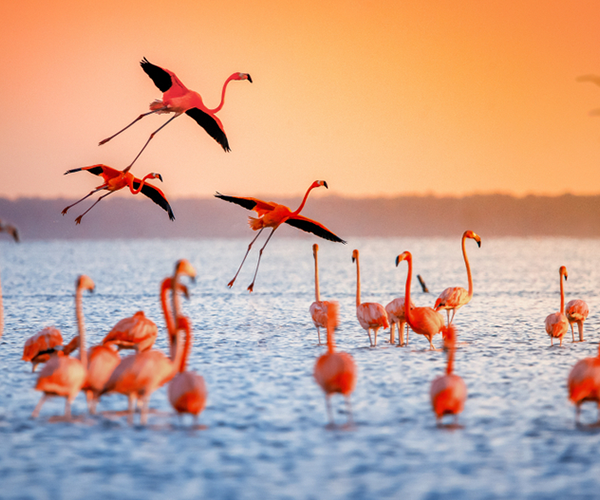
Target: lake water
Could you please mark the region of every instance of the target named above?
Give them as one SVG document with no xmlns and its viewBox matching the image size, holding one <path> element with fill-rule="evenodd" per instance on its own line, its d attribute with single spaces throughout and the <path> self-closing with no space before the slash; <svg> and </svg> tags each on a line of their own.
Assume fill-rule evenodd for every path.
<svg viewBox="0 0 600 500">
<path fill-rule="evenodd" d="M 254 293 L 247 293 L 257 256 L 254 248 L 232 290 L 227 288 L 250 240 L 150 240 L 62 242 L 0 242 L 0 257 L 6 328 L 0 343 L 0 499 L 150 498 L 209 499 L 304 498 L 597 498 L 600 494 L 600 432 L 595 405 L 584 406 L 581 426 L 575 426 L 573 406 L 567 401 L 566 378 L 575 361 L 598 352 L 600 240 L 483 238 L 482 248 L 467 240 L 475 287 L 474 299 L 455 315 L 460 341 L 454 370 L 464 378 L 470 393 L 458 428 L 438 428 L 427 396 L 432 379 L 445 371 L 445 353 L 428 351 L 428 341 L 413 333 L 408 348 L 393 348 L 382 333 L 376 348 L 368 348 L 368 337 L 355 316 L 355 267 L 350 259 L 353 247 L 361 251 L 362 300 L 386 303 L 404 292 L 407 264 L 394 265 L 395 257 L 406 249 L 413 253 L 415 275 L 421 273 L 432 293 L 423 294 L 417 282 L 411 288 L 416 305 L 431 305 L 446 286 L 467 286 L 459 235 L 454 239 L 350 239 L 347 246 L 320 241 L 321 299 L 339 300 L 341 325 L 337 333 L 338 348 L 352 354 L 358 367 L 358 384 L 352 396 L 355 427 L 328 429 L 323 393 L 311 377 L 315 361 L 322 352 L 307 309 L 314 298 L 312 238 L 288 239 L 275 236 L 264 253 Z M 83 297 L 88 342 L 97 343 L 118 320 L 141 309 L 160 326 L 156 349 L 167 349 L 158 295 L 159 284 L 180 257 L 189 259 L 199 273 L 184 309 L 193 322 L 195 337 L 189 367 L 203 375 L 209 390 L 208 405 L 200 417 L 201 428 L 193 428 L 191 419 L 180 422 L 171 410 L 164 387 L 153 394 L 148 426 L 131 425 L 114 413 L 127 407 L 126 399 L 118 394 L 103 398 L 98 408 L 104 415 L 88 417 L 83 394 L 73 404 L 75 423 L 56 422 L 64 410 L 64 399 L 48 400 L 36 421 L 29 417 L 39 398 L 30 364 L 20 361 L 24 340 L 49 324 L 61 329 L 66 342 L 75 334 L 74 285 L 77 274 L 87 274 L 96 282 L 96 291 Z M 586 342 L 572 344 L 569 333 L 562 348 L 550 345 L 543 319 L 559 307 L 559 266 L 567 266 L 566 299 L 586 299 L 592 311 L 586 325 Z M 342 398 L 333 397 L 337 423 L 347 421 Z M 433 343 L 442 346 L 439 334 Z"/>
</svg>

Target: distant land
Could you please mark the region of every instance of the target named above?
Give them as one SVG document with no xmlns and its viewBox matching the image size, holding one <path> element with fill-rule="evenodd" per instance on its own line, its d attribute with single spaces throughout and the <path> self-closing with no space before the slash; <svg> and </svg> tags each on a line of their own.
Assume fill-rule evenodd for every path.
<svg viewBox="0 0 600 500">
<path fill-rule="evenodd" d="M 508 195 L 494 194 L 461 197 L 409 196 L 355 199 L 331 195 L 310 198 L 302 214 L 318 220 L 342 238 L 362 236 L 381 237 L 420 236 L 456 236 L 468 228 L 486 236 L 543 236 L 600 237 L 600 196 L 577 196 L 573 195 L 516 197 Z M 84 217 L 81 225 L 76 225 L 74 219 L 92 204 L 86 201 L 70 210 L 64 217 L 61 210 L 75 199 L 20 198 L 15 200 L 0 198 L 0 218 L 17 226 L 24 240 L 71 239 L 249 237 L 251 232 L 247 225 L 247 216 L 255 213 L 215 198 L 175 199 L 171 203 L 176 219 L 173 223 L 163 210 L 145 197 L 118 196 L 102 201 Z M 279 236 L 298 236 L 305 233 L 287 226 L 278 230 Z M 300 198 L 274 199 L 294 209 L 299 205 Z"/>
</svg>

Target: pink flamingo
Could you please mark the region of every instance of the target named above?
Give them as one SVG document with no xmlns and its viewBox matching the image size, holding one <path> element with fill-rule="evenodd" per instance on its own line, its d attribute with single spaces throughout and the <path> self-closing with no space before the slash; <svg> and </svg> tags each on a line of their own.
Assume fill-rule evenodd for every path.
<svg viewBox="0 0 600 500">
<path fill-rule="evenodd" d="M 72 358 L 62 355 L 53 355 L 40 372 L 35 389 L 44 392 L 32 414 L 32 418 L 37 418 L 42 406 L 48 397 L 54 396 L 65 397 L 66 401 L 65 412 L 65 419 L 71 419 L 71 403 L 85 384 L 87 373 L 87 354 L 85 345 L 85 332 L 82 299 L 83 290 L 94 291 L 94 283 L 88 276 L 80 275 L 76 284 L 76 295 L 75 299 L 81 359 Z"/>
<path fill-rule="evenodd" d="M 19 243 L 19 237 L 18 232 L 15 226 L 5 223 L 0 220 L 0 232 L 5 232 L 12 236 L 15 241 Z M 4 323 L 3 306 L 2 295 L 1 282 L 0 285 L 0 339 L 3 334 Z"/>
<path fill-rule="evenodd" d="M 359 251 L 354 248 L 352 256 L 352 262 L 356 262 L 357 278 L 356 301 L 356 310 L 357 318 L 361 326 L 367 331 L 371 346 L 377 346 L 377 333 L 380 328 L 387 329 L 389 325 L 387 313 L 384 307 L 380 303 L 369 302 L 361 303 L 360 271 L 359 260 Z M 371 328 L 374 333 L 374 343 L 371 336 Z"/>
<path fill-rule="evenodd" d="M 158 329 L 155 323 L 146 317 L 144 311 L 138 311 L 132 317 L 128 317 L 120 320 L 104 338 L 102 344 L 113 344 L 120 349 L 134 349 L 139 352 L 150 349 L 153 345 L 156 339 L 158 333 Z"/>
<path fill-rule="evenodd" d="M 128 169 L 121 171 L 102 164 L 98 164 L 90 166 L 68 170 L 64 175 L 80 171 L 86 171 L 94 175 L 101 176 L 105 182 L 96 188 L 79 200 L 63 209 L 62 215 L 65 215 L 69 209 L 97 192 L 103 190 L 109 191 L 100 197 L 82 214 L 75 219 L 76 224 L 80 224 L 83 217 L 86 214 L 99 202 L 108 195 L 126 187 L 129 187 L 131 193 L 135 195 L 141 192 L 157 204 L 167 212 L 171 220 L 175 219 L 173 212 L 163 192 L 158 188 L 146 182 L 146 179 L 159 179 L 162 183 L 162 176 L 157 173 L 149 173 L 140 180 L 128 172 Z"/>
<path fill-rule="evenodd" d="M 233 279 L 228 283 L 228 287 L 232 287 L 241 269 L 252 246 L 265 227 L 273 228 L 265 243 L 259 252 L 259 256 L 253 280 L 248 289 L 252 293 L 261 257 L 263 252 L 274 232 L 282 223 L 286 223 L 301 230 L 312 233 L 320 237 L 331 241 L 345 243 L 344 241 L 318 222 L 299 215 L 305 204 L 312 189 L 322 186 L 328 189 L 327 182 L 320 180 L 313 182 L 307 191 L 299 207 L 293 213 L 288 207 L 272 202 L 267 202 L 254 198 L 235 197 L 227 196 L 217 193 L 215 197 L 237 204 L 249 210 L 258 212 L 259 218 L 249 217 L 249 224 L 252 230 L 259 232 L 249 245 L 245 255 Z"/>
<path fill-rule="evenodd" d="M 315 265 L 315 301 L 310 305 L 309 310 L 314 324 L 317 329 L 318 335 L 318 345 L 321 345 L 320 328 L 327 328 L 327 308 L 330 303 L 329 301 L 321 301 L 320 298 L 319 282 L 318 261 L 318 244 L 314 243 L 313 246 L 313 253 Z"/>
<path fill-rule="evenodd" d="M 448 357 L 447 362 L 446 374 L 438 377 L 434 379 L 431 385 L 430 392 L 432 407 L 439 425 L 444 415 L 450 414 L 455 416 L 455 423 L 457 423 L 459 413 L 463 411 L 465 402 L 467 397 L 467 390 L 466 385 L 461 377 L 453 373 L 453 365 L 455 352 L 456 338 L 456 328 L 451 324 L 444 328 L 444 347 L 447 352 Z"/>
<path fill-rule="evenodd" d="M 580 412 L 582 403 L 588 401 L 596 402 L 598 406 L 598 422 L 600 423 L 600 348 L 597 356 L 585 358 L 576 363 L 569 374 L 568 381 L 569 398 L 572 403 L 576 405 L 576 422 L 579 423 Z"/>
<path fill-rule="evenodd" d="M 328 351 L 317 359 L 314 370 L 314 378 L 324 391 L 326 400 L 326 406 L 331 426 L 334 422 L 331 406 L 330 398 L 333 393 L 340 393 L 345 397 L 348 413 L 348 423 L 352 422 L 352 414 L 350 396 L 356 386 L 357 376 L 357 368 L 351 355 L 344 352 L 335 352 L 335 345 L 334 334 L 339 322 L 338 313 L 339 307 L 338 303 L 332 301 L 327 308 L 327 345 Z"/>
<path fill-rule="evenodd" d="M 403 296 L 393 299 L 393 300 L 384 307 L 388 316 L 390 327 L 390 344 L 395 344 L 395 338 L 394 329 L 397 324 L 398 327 L 399 347 L 406 345 L 408 345 L 409 339 L 409 329 L 407 325 L 405 313 L 405 299 Z M 406 343 L 404 343 L 404 330 L 406 326 Z M 415 307 L 411 300 L 410 305 L 411 309 Z"/>
<path fill-rule="evenodd" d="M 150 111 L 140 115 L 131 123 L 113 135 L 101 141 L 99 145 L 104 144 L 127 129 L 145 116 L 155 113 L 175 113 L 172 117 L 150 135 L 148 140 L 130 165 L 126 168 L 127 172 L 138 158 L 151 140 L 160 130 L 177 117 L 185 113 L 193 119 L 214 139 L 221 145 L 226 152 L 231 151 L 222 123 L 216 114 L 224 105 L 226 87 L 232 80 L 247 80 L 252 83 L 250 74 L 237 72 L 229 76 L 223 85 L 220 104 L 215 109 L 210 109 L 205 106 L 199 94 L 186 88 L 176 75 L 172 71 L 156 66 L 144 58 L 140 63 L 143 70 L 152 80 L 158 89 L 163 93 L 162 100 L 156 100 L 150 104 Z"/>
<path fill-rule="evenodd" d="M 589 314 L 589 308 L 586 302 L 580 299 L 575 299 L 568 302 L 565 307 L 565 314 L 570 325 L 572 333 L 572 341 L 575 342 L 573 323 L 576 323 L 578 327 L 579 338 L 580 343 L 584 340 L 583 331 L 583 324 Z"/>
<path fill-rule="evenodd" d="M 463 233 L 461 243 L 463 256 L 466 267 L 468 282 L 468 291 L 461 287 L 450 287 L 445 289 L 440 295 L 436 301 L 434 308 L 437 312 L 441 309 L 446 309 L 447 313 L 448 325 L 453 321 L 456 310 L 469 303 L 473 295 L 473 284 L 470 266 L 465 247 L 465 242 L 466 238 L 475 239 L 479 248 L 481 245 L 481 238 L 472 231 L 468 230 Z M 450 318 L 450 309 L 452 312 L 452 318 Z"/>
<path fill-rule="evenodd" d="M 408 264 L 408 271 L 405 289 L 405 314 L 406 320 L 410 327 L 415 333 L 423 335 L 429 340 L 431 350 L 435 350 L 432 341 L 434 335 L 443 331 L 444 327 L 444 323 L 443 316 L 432 308 L 428 307 L 417 307 L 411 308 L 410 291 L 412 276 L 412 254 L 408 251 L 406 251 L 396 257 L 396 266 L 402 261 L 406 260 Z"/>
<path fill-rule="evenodd" d="M 90 414 L 96 414 L 96 407 L 103 389 L 113 372 L 119 364 L 121 360 L 120 356 L 111 343 L 106 343 L 94 346 L 89 349 L 88 354 L 87 376 L 86 381 L 82 389 L 86 394 Z"/>
<path fill-rule="evenodd" d="M 180 337 L 177 330 L 175 345 L 169 358 L 161 352 L 152 349 L 140 352 L 122 359 L 120 363 L 114 370 L 101 393 L 117 392 L 127 396 L 129 401 L 129 424 L 133 423 L 134 410 L 138 399 L 142 401 L 142 408 L 140 418 L 140 422 L 143 426 L 147 421 L 149 399 L 154 391 L 171 380 L 176 374 L 180 368 L 183 355 L 183 351 L 180 347 Z M 195 271 L 188 261 L 178 261 L 176 274 L 184 274 L 195 278 Z M 169 344 L 171 340 L 170 333 L 166 332 Z M 162 311 L 167 315 L 168 311 Z"/>
<path fill-rule="evenodd" d="M 545 320 L 545 328 L 547 333 L 550 337 L 552 347 L 553 343 L 553 338 L 560 338 L 560 346 L 562 346 L 563 338 L 569 328 L 569 323 L 567 318 L 564 313 L 564 299 L 563 276 L 566 282 L 568 276 L 566 266 L 562 266 L 559 268 L 560 290 L 561 299 L 560 306 L 560 310 L 547 316 Z"/>
<path fill-rule="evenodd" d="M 23 354 L 21 360 L 32 363 L 32 372 L 35 372 L 36 368 L 39 364 L 46 363 L 50 358 L 52 354 L 60 351 L 62 355 L 68 356 L 79 347 L 79 336 L 74 337 L 67 345 L 63 347 L 63 339 L 60 331 L 54 327 L 44 327 L 41 331 L 27 339 L 24 346 Z"/>
</svg>

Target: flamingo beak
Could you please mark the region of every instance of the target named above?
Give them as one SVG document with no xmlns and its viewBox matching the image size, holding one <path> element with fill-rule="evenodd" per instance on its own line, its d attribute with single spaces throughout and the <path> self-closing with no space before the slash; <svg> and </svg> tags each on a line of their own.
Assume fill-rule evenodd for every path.
<svg viewBox="0 0 600 500">
<path fill-rule="evenodd" d="M 163 182 L 163 178 L 162 178 L 161 174 L 157 174 L 157 178 L 162 182 Z"/>
<path fill-rule="evenodd" d="M 328 185 L 327 185 L 326 181 L 323 181 L 323 186 L 328 189 Z"/>
<path fill-rule="evenodd" d="M 250 75 L 251 74 L 247 74 L 247 78 L 250 83 L 253 83 L 252 79 Z"/>
</svg>

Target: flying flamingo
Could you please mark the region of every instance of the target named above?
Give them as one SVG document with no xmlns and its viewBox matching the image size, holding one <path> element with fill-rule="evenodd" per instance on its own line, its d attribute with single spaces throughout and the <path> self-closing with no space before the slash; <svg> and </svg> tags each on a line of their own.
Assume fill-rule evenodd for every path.
<svg viewBox="0 0 600 500">
<path fill-rule="evenodd" d="M 196 423 L 199 415 L 205 407 L 208 393 L 204 379 L 202 376 L 194 372 L 186 371 L 186 366 L 192 345 L 192 334 L 191 323 L 189 319 L 181 315 L 177 293 L 179 275 L 182 271 L 177 264 L 175 274 L 172 280 L 172 291 L 173 307 L 178 329 L 184 330 L 186 334 L 183 354 L 178 372 L 173 378 L 169 384 L 168 389 L 168 394 L 169 400 L 174 409 L 180 414 L 187 413 L 192 414 Z"/>
<path fill-rule="evenodd" d="M 573 342 L 575 342 L 573 323 L 576 323 L 578 327 L 579 337 L 580 342 L 584 340 L 583 333 L 583 324 L 589 314 L 589 308 L 586 302 L 580 299 L 575 299 L 568 302 L 565 307 L 565 314 L 570 325 L 572 333 Z"/>
<path fill-rule="evenodd" d="M 149 173 L 140 180 L 125 170 L 121 171 L 102 164 L 91 165 L 93 166 L 72 169 L 67 171 L 64 175 L 80 171 L 85 171 L 100 176 L 104 179 L 104 183 L 96 188 L 79 200 L 63 209 L 62 215 L 65 215 L 70 208 L 84 200 L 95 193 L 102 190 L 107 190 L 108 192 L 100 197 L 82 214 L 75 219 L 76 224 L 80 224 L 83 216 L 89 212 L 96 204 L 109 195 L 128 186 L 131 193 L 135 195 L 141 192 L 157 204 L 167 212 L 171 220 L 175 219 L 173 212 L 163 192 L 158 188 L 146 182 L 146 179 L 153 179 L 157 178 L 162 181 L 162 176 L 157 173 Z"/>
<path fill-rule="evenodd" d="M 321 345 L 320 328 L 327 328 L 327 308 L 330 303 L 329 301 L 321 301 L 320 298 L 319 282 L 318 261 L 318 244 L 314 243 L 313 246 L 313 253 L 315 264 L 315 301 L 310 306 L 309 310 L 314 324 L 317 329 L 319 346 Z"/>
<path fill-rule="evenodd" d="M 79 336 L 75 336 L 67 345 L 63 347 L 63 339 L 60 331 L 54 327 L 46 327 L 26 340 L 23 351 L 22 360 L 28 362 L 32 362 L 32 372 L 35 372 L 36 368 L 39 364 L 46 363 L 50 358 L 52 354 L 60 351 L 63 355 L 67 356 L 79 347 Z"/>
<path fill-rule="evenodd" d="M 352 415 L 350 399 L 350 395 L 353 391 L 355 387 L 357 378 L 357 368 L 351 355 L 345 352 L 336 352 L 335 348 L 334 333 L 339 323 L 338 314 L 339 306 L 337 302 L 332 301 L 327 308 L 327 345 L 328 351 L 317 359 L 314 370 L 314 377 L 325 393 L 327 411 L 331 426 L 334 422 L 330 399 L 331 395 L 335 393 L 340 393 L 345 397 L 348 413 L 348 423 L 352 422 Z"/>
<path fill-rule="evenodd" d="M 18 232 L 15 226 L 5 223 L 0 220 L 0 232 L 6 232 L 13 237 L 16 242 L 19 242 L 19 237 Z M 0 339 L 3 334 L 4 318 L 3 313 L 3 307 L 2 294 L 1 283 L 0 286 Z"/>
<path fill-rule="evenodd" d="M 456 328 L 451 324 L 444 328 L 444 347 L 447 352 L 448 357 L 447 362 L 446 374 L 438 377 L 431 383 L 430 393 L 432 408 L 439 424 L 444 415 L 450 414 L 455 416 L 455 424 L 458 420 L 458 414 L 463 411 L 465 402 L 467 397 L 467 390 L 466 385 L 461 377 L 453 373 L 453 365 L 455 352 L 456 338 Z"/>
<path fill-rule="evenodd" d="M 390 327 L 390 344 L 395 344 L 395 338 L 394 329 L 397 324 L 398 327 L 399 347 L 408 345 L 409 337 L 409 329 L 406 325 L 407 325 L 405 313 L 405 300 L 403 296 L 394 299 L 384 307 L 388 316 Z M 405 325 L 406 327 L 406 344 L 404 342 L 404 333 Z M 415 307 L 411 300 L 410 305 L 411 309 Z"/>
<path fill-rule="evenodd" d="M 377 346 L 377 333 L 380 328 L 387 329 L 389 325 L 387 313 L 384 307 L 378 303 L 369 302 L 361 303 L 360 271 L 359 258 L 359 251 L 354 248 L 352 255 L 352 262 L 356 262 L 357 277 L 356 300 L 356 312 L 357 318 L 362 328 L 366 330 L 368 334 L 371 346 Z M 374 332 L 374 343 L 371 336 L 371 328 Z"/>
<path fill-rule="evenodd" d="M 600 348 L 597 356 L 585 358 L 577 362 L 571 371 L 568 377 L 568 383 L 569 397 L 570 401 L 576 405 L 576 422 L 579 423 L 580 411 L 580 407 L 583 402 L 590 401 L 596 402 L 598 406 L 598 422 L 600 423 Z"/>
<path fill-rule="evenodd" d="M 148 140 L 130 165 L 124 171 L 128 171 L 138 158 L 155 135 L 169 123 L 184 112 L 193 119 L 214 139 L 221 145 L 226 152 L 231 151 L 221 120 L 215 115 L 224 105 L 226 87 L 232 80 L 247 80 L 252 83 L 250 74 L 237 72 L 228 77 L 223 86 L 221 96 L 221 102 L 216 108 L 210 109 L 205 106 L 200 95 L 196 92 L 187 89 L 175 74 L 169 70 L 154 65 L 145 58 L 140 63 L 145 73 L 150 77 L 156 86 L 163 94 L 162 100 L 155 100 L 150 105 L 150 111 L 140 115 L 131 123 L 113 135 L 101 141 L 99 145 L 104 144 L 127 129 L 145 116 L 155 113 L 175 113 L 172 117 L 150 135 Z"/>
<path fill-rule="evenodd" d="M 140 423 L 144 425 L 147 421 L 148 405 L 151 394 L 174 377 L 180 368 L 183 355 L 183 351 L 180 347 L 180 337 L 177 329 L 175 345 L 169 358 L 159 351 L 151 349 L 131 355 L 123 359 L 113 372 L 102 390 L 101 395 L 105 393 L 116 392 L 127 396 L 129 401 L 129 424 L 133 423 L 134 410 L 138 399 L 143 402 L 140 419 Z M 188 261 L 183 260 L 177 262 L 176 275 L 183 274 L 195 278 L 195 271 Z M 167 338 L 170 344 L 171 334 L 167 331 Z M 166 315 L 168 311 L 163 311 Z"/>
<path fill-rule="evenodd" d="M 408 264 L 408 271 L 405 289 L 405 314 L 406 320 L 410 327 L 415 333 L 423 335 L 427 338 L 430 344 L 430 349 L 435 350 L 432 341 L 434 335 L 444 330 L 444 321 L 443 316 L 432 308 L 428 307 L 416 307 L 412 308 L 408 305 L 411 304 L 410 295 L 410 289 L 412 277 L 412 254 L 408 251 L 406 251 L 396 257 L 396 266 L 402 261 L 406 260 Z"/>
<path fill-rule="evenodd" d="M 472 231 L 468 230 L 463 233 L 461 243 L 463 256 L 466 266 L 468 282 L 468 291 L 461 287 L 450 287 L 445 289 L 440 295 L 436 301 L 434 308 L 437 312 L 441 309 L 446 309 L 448 321 L 448 325 L 453 321 L 456 310 L 469 302 L 473 295 L 473 284 L 470 266 L 465 247 L 465 242 L 466 238 L 475 239 L 479 248 L 481 245 L 481 238 Z M 450 310 L 452 310 L 452 318 L 450 318 Z"/>
<path fill-rule="evenodd" d="M 567 280 L 568 274 L 565 266 L 561 266 L 559 269 L 560 289 L 561 299 L 559 312 L 548 315 L 545 320 L 545 328 L 551 340 L 551 347 L 553 344 L 553 338 L 560 338 L 560 346 L 562 346 L 562 340 L 569 328 L 569 323 L 567 318 L 564 313 L 564 299 L 563 276 L 565 280 Z"/>
<path fill-rule="evenodd" d="M 155 323 L 146 317 L 144 311 L 138 311 L 132 317 L 128 317 L 120 320 L 104 338 L 101 344 L 113 344 L 120 349 L 134 349 L 137 351 L 144 351 L 151 348 L 155 341 L 158 333 L 158 329 Z"/>
<path fill-rule="evenodd" d="M 299 215 L 305 204 L 312 189 L 322 186 L 328 189 L 327 182 L 319 180 L 313 182 L 307 191 L 299 207 L 293 213 L 288 207 L 272 202 L 267 202 L 254 198 L 249 198 L 227 196 L 217 193 L 215 197 L 237 204 L 247 209 L 256 211 L 259 218 L 249 217 L 249 224 L 252 230 L 259 232 L 250 243 L 243 259 L 233 279 L 228 283 L 228 287 L 232 287 L 241 269 L 252 246 L 265 227 L 271 227 L 272 231 L 260 251 L 253 281 L 247 289 L 252 293 L 261 257 L 265 248 L 275 231 L 282 223 L 286 223 L 301 230 L 312 233 L 322 238 L 336 242 L 347 243 L 318 222 Z"/>
<path fill-rule="evenodd" d="M 51 358 L 40 372 L 35 389 L 44 392 L 32 414 L 32 419 L 37 417 L 45 400 L 49 397 L 53 396 L 66 397 L 65 416 L 66 420 L 71 418 L 71 403 L 85 384 L 87 372 L 87 355 L 85 339 L 85 332 L 82 302 L 82 296 L 83 290 L 94 291 L 94 283 L 89 277 L 82 275 L 77 279 L 75 301 L 81 359 L 71 358 L 67 356 L 57 354 Z"/>
</svg>

